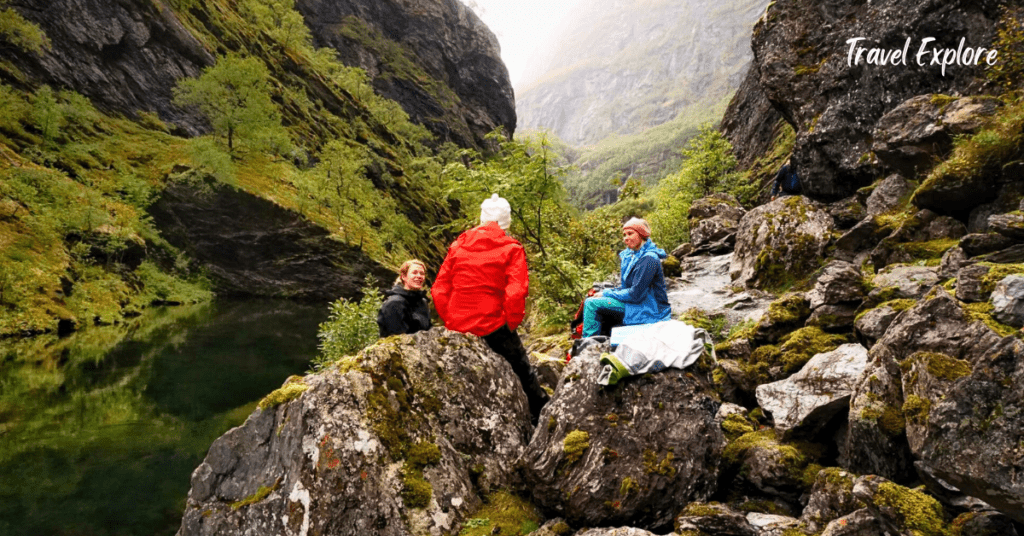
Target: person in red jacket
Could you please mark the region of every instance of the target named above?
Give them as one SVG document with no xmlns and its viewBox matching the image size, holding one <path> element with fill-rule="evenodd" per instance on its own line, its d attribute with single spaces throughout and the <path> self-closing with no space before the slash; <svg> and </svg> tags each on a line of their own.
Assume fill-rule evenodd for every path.
<svg viewBox="0 0 1024 536">
<path fill-rule="evenodd" d="M 480 225 L 462 233 L 451 246 L 434 282 L 431 292 L 437 312 L 447 329 L 476 335 L 483 338 L 489 347 L 507 360 L 519 378 L 528 400 L 533 421 L 535 425 L 541 409 L 548 399 L 548 395 L 540 385 L 516 330 L 524 318 L 525 302 L 528 292 L 528 272 L 524 248 L 518 241 L 505 233 L 511 222 L 511 211 L 507 201 L 495 194 L 481 204 Z"/>
</svg>

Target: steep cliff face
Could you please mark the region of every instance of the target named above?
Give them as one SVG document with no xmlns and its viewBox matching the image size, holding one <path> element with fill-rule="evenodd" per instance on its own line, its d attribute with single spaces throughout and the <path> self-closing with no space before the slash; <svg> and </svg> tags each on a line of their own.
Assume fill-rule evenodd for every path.
<svg viewBox="0 0 1024 536">
<path fill-rule="evenodd" d="M 346 64 L 366 69 L 380 95 L 399 102 L 413 120 L 424 125 L 442 140 L 469 147 L 482 147 L 485 134 L 500 126 L 511 132 L 516 128 L 512 91 L 506 68 L 501 62 L 496 38 L 471 11 L 456 0 L 415 3 L 301 0 L 295 4 L 313 33 L 316 46 L 333 46 Z M 30 86 L 45 84 L 80 92 L 105 110 L 133 116 L 140 111 L 151 111 L 193 135 L 207 130 L 202 119 L 171 104 L 171 90 L 179 78 L 196 76 L 226 50 L 223 44 L 203 40 L 192 33 L 174 7 L 188 2 L 103 2 L 96 0 L 16 0 L 10 4 L 28 20 L 41 26 L 50 40 L 53 48 L 39 55 L 10 48 L 4 54 L 22 75 L 4 81 Z M 192 7 L 188 12 L 202 24 L 211 24 L 202 8 Z"/>
<path fill-rule="evenodd" d="M 428 1 L 297 0 L 296 6 L 305 17 L 318 46 L 330 46 L 338 50 L 344 63 L 364 68 L 374 80 L 374 86 L 381 95 L 399 102 L 411 117 L 428 128 L 443 141 L 451 141 L 464 145 L 480 145 L 485 134 L 500 126 L 510 135 L 516 128 L 515 105 L 507 70 L 501 61 L 497 39 L 475 14 L 458 0 Z M 399 57 L 410 60 L 432 80 L 409 78 L 410 72 L 401 70 Z"/>
<path fill-rule="evenodd" d="M 600 0 L 587 8 L 587 15 L 574 20 L 548 52 L 534 60 L 536 67 L 525 77 L 528 81 L 517 97 L 517 109 L 521 128 L 547 128 L 572 145 L 588 145 L 614 134 L 636 133 L 670 120 L 691 107 L 710 105 L 736 88 L 741 81 L 750 57 L 748 38 L 751 26 L 763 10 L 765 2 L 758 0 L 722 2 L 691 0 L 685 2 Z"/>
<path fill-rule="evenodd" d="M 797 131 L 794 160 L 801 171 L 805 194 L 821 199 L 837 199 L 848 195 L 884 174 L 871 152 L 874 126 L 883 115 L 913 96 L 925 94 L 972 94 L 983 90 L 984 60 L 978 65 L 947 65 L 933 64 L 936 48 L 945 59 L 948 50 L 962 49 L 991 46 L 1002 2 L 961 3 L 920 0 L 912 2 L 882 1 L 825 1 L 781 0 L 772 4 L 755 26 L 752 43 L 756 67 L 747 76 L 756 80 L 747 93 L 738 94 L 724 122 L 736 122 L 762 91 L 773 106 Z M 906 57 L 891 63 L 891 51 L 903 52 L 906 47 Z M 865 52 L 851 51 L 850 39 L 864 37 L 855 44 Z M 774 112 L 765 109 L 762 124 L 770 121 Z M 758 150 L 738 143 L 739 152 Z M 887 64 L 881 65 L 879 50 L 888 57 Z M 925 50 L 918 65 L 918 52 Z M 925 44 L 925 38 L 936 38 Z"/>
<path fill-rule="evenodd" d="M 198 134 L 206 128 L 202 118 L 171 104 L 171 91 L 178 79 L 197 76 L 203 67 L 214 63 L 215 57 L 181 22 L 167 6 L 160 2 L 133 3 L 92 0 L 17 0 L 9 4 L 27 19 L 39 25 L 51 42 L 51 49 L 39 54 L 7 46 L 4 51 L 5 63 L 15 66 L 20 75 L 3 81 L 26 87 L 45 84 L 58 88 L 72 89 L 86 96 L 100 108 L 133 117 L 140 111 L 157 112 L 161 118 L 180 127 L 190 134 Z"/>
</svg>

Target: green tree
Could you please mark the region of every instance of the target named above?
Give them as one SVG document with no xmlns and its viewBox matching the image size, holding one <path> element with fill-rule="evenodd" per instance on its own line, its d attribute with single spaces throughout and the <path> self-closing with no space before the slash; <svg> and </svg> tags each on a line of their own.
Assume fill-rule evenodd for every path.
<svg viewBox="0 0 1024 536">
<path fill-rule="evenodd" d="M 254 141 L 279 140 L 283 133 L 280 114 L 270 97 L 269 72 L 261 60 L 253 57 L 246 58 L 231 55 L 220 58 L 216 65 L 206 68 L 199 78 L 181 80 L 174 89 L 174 102 L 181 106 L 197 106 L 210 122 L 217 135 L 226 137 L 229 152 L 233 152 L 236 138 Z"/>
<path fill-rule="evenodd" d="M 731 145 L 720 132 L 712 127 L 709 122 L 701 125 L 697 136 L 689 141 L 682 151 L 684 159 L 684 169 L 690 183 L 698 195 L 702 197 L 722 189 L 734 180 L 730 174 L 734 171 L 737 165 L 737 161 L 731 150 Z"/>
<path fill-rule="evenodd" d="M 27 52 L 40 53 L 50 48 L 50 43 L 45 33 L 41 28 L 25 19 L 12 8 L 0 9 L 0 39 L 4 40 Z M 0 0 L 0 8 L 6 7 L 10 0 Z"/>
<path fill-rule="evenodd" d="M 31 116 L 35 125 L 43 135 L 43 140 L 49 143 L 53 141 L 59 133 L 66 120 L 65 114 L 60 105 L 53 90 L 48 86 L 43 86 L 36 91 L 33 99 Z"/>
<path fill-rule="evenodd" d="M 312 37 L 302 15 L 294 8 L 294 0 L 242 0 L 239 4 L 239 10 L 286 49 L 294 49 L 303 48 L 312 54 Z"/>
</svg>

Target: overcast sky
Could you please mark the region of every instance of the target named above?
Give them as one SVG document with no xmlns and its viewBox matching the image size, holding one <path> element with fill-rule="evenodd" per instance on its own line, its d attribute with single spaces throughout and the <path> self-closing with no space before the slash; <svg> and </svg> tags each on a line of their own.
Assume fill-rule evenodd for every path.
<svg viewBox="0 0 1024 536">
<path fill-rule="evenodd" d="M 467 5 L 472 8 L 497 37 L 501 47 L 502 58 L 508 69 L 514 87 L 518 84 L 528 61 L 534 50 L 541 45 L 573 7 L 583 0 L 461 0 Z"/>
</svg>

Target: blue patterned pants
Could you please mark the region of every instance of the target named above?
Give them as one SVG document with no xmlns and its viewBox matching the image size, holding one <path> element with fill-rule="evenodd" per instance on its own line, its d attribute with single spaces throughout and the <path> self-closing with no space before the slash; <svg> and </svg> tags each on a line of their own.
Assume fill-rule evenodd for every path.
<svg viewBox="0 0 1024 536">
<path fill-rule="evenodd" d="M 617 323 L 620 323 L 625 311 L 625 305 L 616 299 L 604 297 L 592 297 L 586 299 L 584 303 L 583 324 L 582 338 L 591 337 L 599 334 L 602 326 L 602 318 L 613 316 L 618 319 Z"/>
</svg>

